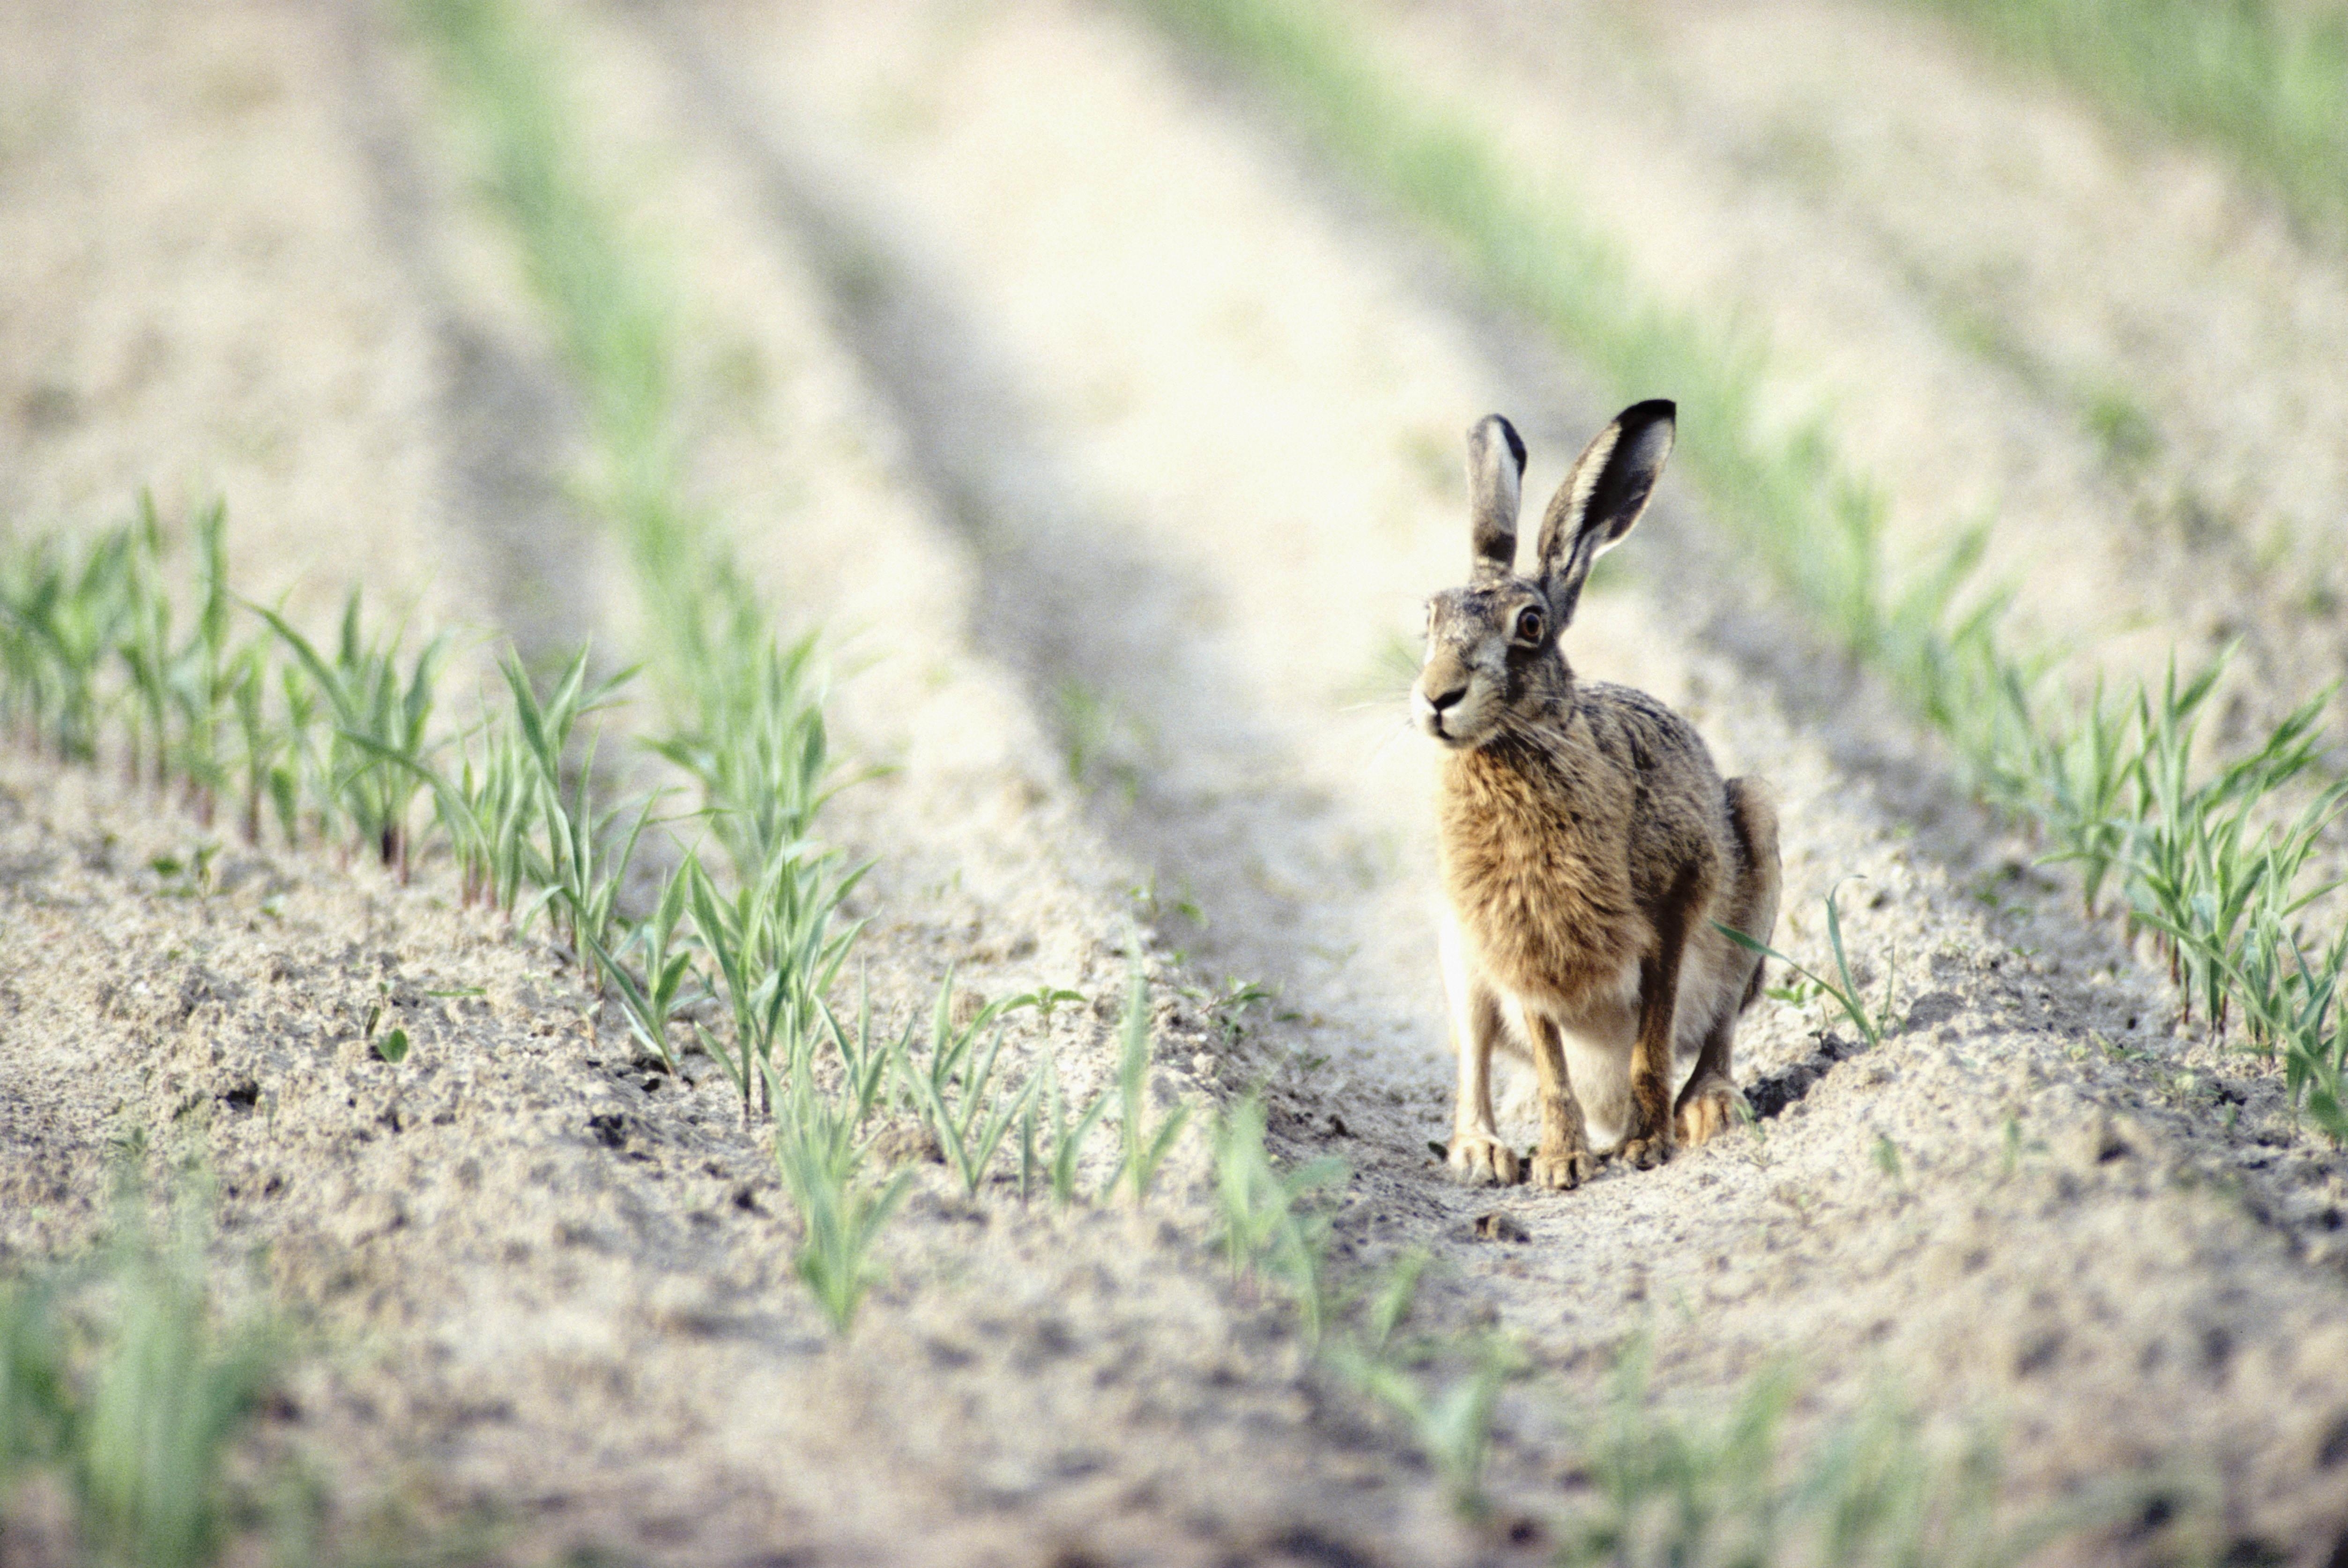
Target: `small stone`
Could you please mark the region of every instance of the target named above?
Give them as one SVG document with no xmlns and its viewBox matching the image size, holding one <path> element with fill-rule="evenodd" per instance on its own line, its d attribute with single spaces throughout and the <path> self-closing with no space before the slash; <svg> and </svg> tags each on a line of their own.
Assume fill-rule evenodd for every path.
<svg viewBox="0 0 2348 1568">
<path fill-rule="evenodd" d="M 1477 1239 L 1515 1244 L 1529 1242 L 1529 1233 L 1519 1221 L 1505 1212 L 1494 1210 L 1478 1216 L 1474 1223 L 1473 1233 Z"/>
</svg>

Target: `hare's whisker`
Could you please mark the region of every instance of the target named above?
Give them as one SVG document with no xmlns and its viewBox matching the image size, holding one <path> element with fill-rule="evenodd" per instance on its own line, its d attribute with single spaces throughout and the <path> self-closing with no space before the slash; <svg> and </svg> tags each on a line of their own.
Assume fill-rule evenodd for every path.
<svg viewBox="0 0 2348 1568">
<path fill-rule="evenodd" d="M 1413 727 L 1406 719 L 1390 727 L 1371 748 L 1364 761 L 1365 767 L 1377 761 L 1398 736 L 1413 733 Z"/>
</svg>

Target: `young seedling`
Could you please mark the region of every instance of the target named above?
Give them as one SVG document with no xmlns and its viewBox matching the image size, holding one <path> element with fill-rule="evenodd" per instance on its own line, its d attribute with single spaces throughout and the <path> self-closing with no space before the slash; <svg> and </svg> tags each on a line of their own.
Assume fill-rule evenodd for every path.
<svg viewBox="0 0 2348 1568">
<path fill-rule="evenodd" d="M 1117 1086 L 1107 1085 L 1072 1122 L 1052 1058 L 1046 1056 L 1040 1074 L 1045 1080 L 1044 1102 L 1047 1107 L 1051 1138 L 1047 1168 L 1049 1183 L 1056 1204 L 1063 1207 L 1075 1201 L 1082 1151 L 1111 1105 Z"/>
<path fill-rule="evenodd" d="M 1036 1097 L 1045 1086 L 1045 1074 L 1038 1071 L 1014 1094 L 998 1093 L 994 1072 L 1004 1039 L 1004 1019 L 1014 1010 L 1042 1006 L 1042 993 L 1025 993 L 984 1007 L 959 1030 L 952 1022 L 953 972 L 949 970 L 933 1012 L 930 1049 L 924 1068 L 916 1071 L 909 1056 L 901 1061 L 901 1073 L 916 1111 L 938 1139 L 950 1164 L 973 1196 L 984 1181 L 994 1157 L 1014 1125 L 1030 1121 Z"/>
<path fill-rule="evenodd" d="M 1281 1293 L 1294 1309 L 1308 1345 L 1318 1346 L 1329 1324 L 1334 1306 L 1326 1276 L 1326 1245 L 1331 1219 L 1319 1199 L 1323 1193 L 1342 1187 L 1350 1175 L 1343 1161 L 1325 1155 L 1287 1173 L 1276 1168 L 1265 1145 L 1266 1114 L 1262 1100 L 1251 1093 L 1216 1123 L 1214 1141 L 1216 1194 L 1221 1218 L 1221 1244 L 1234 1279 L 1251 1278 Z"/>
<path fill-rule="evenodd" d="M 685 984 L 692 972 L 693 954 L 681 939 L 685 909 L 696 861 L 691 855 L 666 880 L 653 915 L 634 928 L 627 941 L 642 955 L 644 977 L 640 982 L 623 959 L 607 951 L 592 930 L 582 935 L 611 989 L 617 991 L 633 1036 L 647 1054 L 674 1074 L 677 1063 L 668 1041 L 667 1028 L 681 1007 Z"/>
<path fill-rule="evenodd" d="M 2266 1005 L 2269 1010 L 2252 1022 L 2263 1038 L 2279 1045 L 2283 1059 L 2287 1096 L 2295 1115 L 2303 1100 L 2314 1122 L 2337 1146 L 2348 1141 L 2348 1009 L 2342 1009 L 2340 990 L 2344 970 L 2348 970 L 2348 932 L 2343 932 L 2313 965 L 2294 939 L 2291 945 L 2294 976 Z"/>
<path fill-rule="evenodd" d="M 1880 1043 L 1884 1027 L 1871 1016 L 1850 973 L 1840 929 L 1837 896 L 1842 884 L 1838 882 L 1825 899 L 1829 943 L 1840 979 L 1839 986 L 1772 948 L 1731 927 L 1715 921 L 1715 927 L 1741 947 L 1781 962 L 1821 993 L 1832 998 L 1844 1011 L 1870 1050 Z M 1888 1007 L 1890 981 L 1887 975 L 1886 996 Z"/>
<path fill-rule="evenodd" d="M 827 1031 L 839 1058 L 841 1072 L 839 1103 L 852 1109 L 854 1129 L 858 1138 L 885 1094 L 889 1081 L 911 1046 L 911 1025 L 894 1041 L 878 1039 L 872 1034 L 869 973 L 860 979 L 857 1027 L 851 1035 L 827 1003 L 821 1004 Z"/>
<path fill-rule="evenodd" d="M 360 593 L 355 589 L 347 598 L 332 663 L 275 611 L 252 605 L 296 659 L 332 712 L 336 726 L 325 765 L 326 794 L 348 817 L 361 840 L 406 879 L 409 869 L 408 807 L 429 776 L 427 733 L 435 699 L 435 685 L 448 643 L 446 633 L 428 639 L 404 678 L 399 671 L 395 647 L 363 640 Z"/>
<path fill-rule="evenodd" d="M 2116 869 L 2124 872 L 2131 825 L 2124 805 L 2125 794 L 2135 780 L 2142 755 L 2127 745 L 2127 707 L 2108 702 L 2100 675 L 2085 710 L 2067 735 L 2055 742 L 2039 772 L 2049 785 L 2044 813 L 2057 850 L 2044 858 L 2049 863 L 2072 862 L 2080 868 L 2083 910 L 2090 920 L 2098 916 L 2102 886 Z"/>
<path fill-rule="evenodd" d="M 1137 1206 L 1145 1201 L 1157 1172 L 1173 1148 L 1189 1120 L 1191 1107 L 1180 1102 L 1153 1129 L 1148 1125 L 1147 1081 L 1150 1045 L 1149 1011 L 1147 980 L 1138 955 L 1133 964 L 1128 996 L 1120 1030 L 1120 1061 L 1117 1085 L 1122 1114 L 1121 1135 L 1123 1153 L 1119 1174 Z"/>
<path fill-rule="evenodd" d="M 268 709 L 268 666 L 263 650 L 250 646 L 240 651 L 226 679 L 241 749 L 239 770 L 242 778 L 242 831 L 248 845 L 261 841 L 263 803 L 291 784 L 290 775 L 280 784 L 281 761 L 290 746 L 290 738 L 274 722 Z"/>
<path fill-rule="evenodd" d="M 232 598 L 227 580 L 224 503 L 216 500 L 195 518 L 198 573 L 194 624 L 187 642 L 171 656 L 169 675 L 170 697 L 181 720 L 176 771 L 193 793 L 199 821 L 210 825 L 218 794 L 231 784 L 231 774 L 221 743 L 223 710 L 229 707 L 242 651 L 230 647 L 230 624 Z M 155 535 L 151 497 L 141 497 L 146 532 Z M 159 775 L 164 759 L 159 752 Z"/>
<path fill-rule="evenodd" d="M 589 686 L 590 648 L 582 646 L 543 696 L 510 651 L 499 666 L 509 702 L 502 709 L 485 708 L 473 733 L 464 741 L 461 767 L 454 785 L 430 774 L 441 820 L 451 835 L 469 898 L 484 899 L 526 927 L 530 915 L 569 891 L 569 909 L 592 909 L 601 900 L 592 873 L 582 876 L 582 857 L 572 853 L 585 802 L 592 800 L 591 752 L 580 771 L 580 812 L 565 804 L 562 784 L 579 722 L 614 704 L 634 672 L 632 668 Z M 517 913 L 524 888 L 536 888 L 543 895 L 526 912 Z M 604 827 L 590 825 L 589 866 Z M 481 748 L 478 764 L 472 752 L 476 739 Z"/>
<path fill-rule="evenodd" d="M 696 723 L 682 733 L 654 744 L 654 750 L 697 778 L 712 813 L 712 825 L 740 878 L 752 878 L 780 853 L 806 839 L 818 812 L 833 793 L 826 733 L 813 673 L 814 646 L 810 639 L 781 647 L 747 624 L 739 632 L 760 651 L 746 663 L 739 655 L 714 654 L 711 661 L 698 665 L 692 703 L 701 711 Z"/>
<path fill-rule="evenodd" d="M 860 922 L 835 925 L 832 914 L 857 874 L 836 881 L 828 875 L 831 852 L 802 844 L 778 854 L 761 879 L 726 900 L 699 860 L 689 860 L 687 906 L 698 944 L 713 961 L 735 1026 L 732 1053 L 696 1023 L 701 1043 L 740 1091 L 747 1126 L 754 1090 L 765 1082 L 778 1046 L 807 1038 L 821 1015 L 821 1002 L 860 928 Z"/>
<path fill-rule="evenodd" d="M 858 1307 L 879 1273 L 870 1255 L 874 1243 L 902 1195 L 910 1173 L 901 1171 L 878 1189 L 859 1178 L 864 1156 L 859 1137 L 862 1118 L 851 1096 L 843 1101 L 827 1098 L 816 1085 L 810 1050 L 798 1050 L 786 1074 L 769 1061 L 760 1064 L 775 1110 L 774 1152 L 779 1174 L 802 1221 L 803 1235 L 794 1265 L 839 1334 L 847 1335 Z"/>
<path fill-rule="evenodd" d="M 130 577 L 131 535 L 122 528 L 96 539 L 77 559 L 60 560 L 51 541 L 39 540 L 28 553 L 10 600 L 8 620 L 17 651 L 10 662 L 26 673 L 19 706 L 27 728 L 36 741 L 46 740 L 60 761 L 91 763 L 97 761 L 106 695 L 101 681 L 106 664 L 118 653 L 123 626 L 132 612 Z"/>
</svg>

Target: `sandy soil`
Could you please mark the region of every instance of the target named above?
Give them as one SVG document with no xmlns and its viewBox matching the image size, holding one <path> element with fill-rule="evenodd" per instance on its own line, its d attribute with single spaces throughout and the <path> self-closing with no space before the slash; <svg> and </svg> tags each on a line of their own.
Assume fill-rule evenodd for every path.
<svg viewBox="0 0 2348 1568">
<path fill-rule="evenodd" d="M 1334 189 L 1230 84 L 1116 8 L 565 7 L 598 112 L 586 128 L 691 311 L 694 480 L 752 572 L 792 614 L 831 628 L 845 749 L 894 765 L 840 799 L 833 831 L 880 859 L 862 899 L 872 985 L 885 1012 L 923 1005 L 950 963 L 983 995 L 1069 985 L 1090 1005 L 1021 1028 L 1074 1083 L 1106 1070 L 1128 920 L 1153 938 L 1160 1103 L 1268 1082 L 1282 1148 L 1354 1167 L 1338 1227 L 1347 1267 L 1414 1245 L 1437 1256 L 1431 1327 L 1498 1325 L 1525 1348 L 1532 1373 L 1510 1389 L 1493 1460 L 1502 1526 L 1552 1515 L 1576 1471 L 1576 1415 L 1642 1336 L 1659 1399 L 1718 1409 L 1744 1378 L 1791 1358 L 1805 1424 L 1893 1389 L 1936 1424 L 1993 1423 L 2019 1501 L 2099 1477 L 2205 1477 L 2217 1546 L 2324 1563 L 2348 1527 L 2348 1203 L 2339 1156 L 2295 1132 L 2257 1069 L 2174 1032 L 2170 1000 L 2023 852 L 1954 797 L 1931 752 L 1712 549 L 1691 490 L 1671 482 L 1567 641 L 1578 669 L 1659 692 L 1700 723 L 1725 768 L 1776 784 L 1794 951 L 1821 953 L 1820 900 L 1845 876 L 1861 974 L 1901 1027 L 1874 1053 L 1823 1010 L 1765 1004 L 1739 1050 L 1750 1082 L 1789 1102 L 1757 1127 L 1559 1197 L 1449 1186 L 1427 1153 L 1449 1093 L 1433 955 L 1429 762 L 1381 661 L 1465 560 L 1457 433 L 1493 406 L 1518 413 L 1534 448 L 1532 494 L 1610 412 L 1571 366 L 1468 302 L 1420 248 Z M 155 858 L 198 831 L 150 804 L 19 759 L 0 774 L 0 1247 L 12 1259 L 74 1245 L 98 1224 L 108 1147 L 146 1128 L 157 1163 L 199 1154 L 221 1184 L 224 1255 L 259 1255 L 258 1282 L 314 1333 L 266 1439 L 321 1476 L 353 1537 L 492 1522 L 473 1552 L 532 1562 L 574 1546 L 651 1562 L 1303 1562 L 1536 1559 L 1542 1537 L 1468 1530 L 1406 1442 L 1312 1368 L 1277 1309 L 1233 1289 L 1212 1251 L 1202 1148 L 1194 1139 L 1142 1212 L 1023 1205 L 916 1167 L 916 1194 L 885 1242 L 889 1278 L 844 1345 L 788 1269 L 796 1226 L 759 1143 L 698 1067 L 677 1083 L 633 1060 L 541 942 L 508 940 L 427 875 L 408 890 L 324 856 L 232 849 L 209 896 L 171 897 Z M 11 134 L 0 216 L 46 256 L 10 261 L 1 367 L 34 387 L 152 333 L 187 368 L 105 415 L 18 419 L 11 521 L 99 519 L 171 463 L 227 485 L 254 590 L 369 573 L 429 608 L 557 636 L 630 620 L 547 477 L 561 471 L 564 395 L 414 61 L 366 18 L 223 5 L 201 26 L 108 13 L 121 43 L 83 59 L 55 18 L 13 16 L 7 70 L 66 105 L 201 78 L 220 57 L 278 84 L 263 108 L 165 113 L 191 149 L 151 190 L 74 179 L 118 132 L 65 107 Z M 1818 363 L 1898 391 L 1851 412 L 1852 444 L 1918 492 L 2003 453 L 2008 516 L 2056 520 L 2075 545 L 2029 615 L 2215 592 L 2187 553 L 2130 557 L 2135 495 L 2096 466 L 2075 423 L 2013 414 L 2012 368 L 1933 347 L 1929 311 L 1907 301 L 1922 370 L 1856 327 Z M 207 273 L 194 310 L 158 287 L 173 224 L 242 203 L 336 266 Z M 1804 79 L 1779 62 L 1736 77 L 1727 29 L 1740 13 L 1639 14 L 1707 115 L 1759 114 Z M 349 370 L 372 399 L 302 424 L 273 489 L 224 464 L 201 421 L 221 409 L 311 407 L 318 367 Z M 1907 25 L 1852 36 L 1986 119 L 2017 89 Z M 1898 171 L 1832 177 L 1853 216 L 1817 273 L 1884 270 Z M 2140 395 L 2252 469 L 2265 427 Z M 270 322 L 239 403 L 205 380 L 231 360 L 219 323 Z M 1734 206 L 1685 218 L 1725 250 L 1781 231 Z M 381 525 L 337 528 L 306 498 L 375 488 Z M 345 284 L 393 324 L 364 344 L 332 336 Z M 400 1068 L 360 1039 L 371 1004 L 416 1040 Z M 2091 1555 L 2148 1561 L 2175 1532 L 2099 1536 Z M 1277 1001 L 1230 1027 L 1210 999 L 1236 979 Z M 315 198 L 274 200 L 265 128 Z M 1497 1206 L 1529 1242 L 1478 1241 L 1472 1222 Z"/>
</svg>

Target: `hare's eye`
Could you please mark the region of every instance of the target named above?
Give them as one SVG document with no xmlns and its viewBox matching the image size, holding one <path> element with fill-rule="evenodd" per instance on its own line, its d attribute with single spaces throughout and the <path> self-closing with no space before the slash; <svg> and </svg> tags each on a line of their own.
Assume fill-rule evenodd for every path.
<svg viewBox="0 0 2348 1568">
<path fill-rule="evenodd" d="M 1536 608 L 1529 607 L 1519 612 L 1516 621 L 1515 635 L 1518 641 L 1529 642 L 1538 642 L 1544 631 L 1544 622 L 1541 611 Z"/>
</svg>

